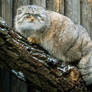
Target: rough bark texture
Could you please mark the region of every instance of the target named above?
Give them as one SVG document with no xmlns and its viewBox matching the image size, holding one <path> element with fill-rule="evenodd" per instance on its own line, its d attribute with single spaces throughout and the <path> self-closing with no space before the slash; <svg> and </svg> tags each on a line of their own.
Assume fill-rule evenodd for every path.
<svg viewBox="0 0 92 92">
<path fill-rule="evenodd" d="M 0 66 L 4 68 L 6 68 L 10 71 L 14 71 L 14 70 L 18 72 L 22 72 L 27 80 L 30 86 L 34 88 L 32 89 L 35 90 L 31 92 L 37 92 L 39 90 L 41 92 L 89 92 L 86 87 L 82 79 L 81 78 L 80 74 L 76 68 L 68 69 L 66 68 L 66 71 L 64 72 L 62 72 L 62 68 L 61 67 L 59 67 L 63 65 L 59 63 L 57 63 L 59 61 L 54 58 L 53 59 L 52 58 L 52 56 L 51 56 L 43 49 L 37 45 L 35 44 L 30 43 L 22 36 L 18 33 L 16 32 L 12 29 L 8 27 L 5 23 L 3 25 L 0 21 Z M 57 64 L 53 65 L 55 64 L 50 63 L 51 61 L 51 60 L 53 61 L 54 59 Z M 69 66 L 64 66 L 63 68 L 64 68 Z"/>
</svg>

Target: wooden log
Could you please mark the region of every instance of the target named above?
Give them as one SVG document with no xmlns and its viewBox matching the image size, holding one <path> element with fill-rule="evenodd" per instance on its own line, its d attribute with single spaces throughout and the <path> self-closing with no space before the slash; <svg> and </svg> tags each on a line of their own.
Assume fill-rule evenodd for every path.
<svg viewBox="0 0 92 92">
<path fill-rule="evenodd" d="M 0 22 L 0 66 L 6 68 L 10 71 L 15 71 L 19 72 L 24 75 L 24 79 L 25 81 L 25 77 L 28 81 L 29 85 L 35 89 L 33 90 L 39 90 L 41 92 L 89 92 L 86 87 L 82 79 L 81 78 L 80 73 L 78 71 L 75 67 L 71 69 L 67 69 L 69 65 L 63 67 L 65 69 L 66 67 L 66 71 L 64 72 L 62 71 L 62 64 L 57 62 L 59 62 L 59 61 L 50 55 L 43 49 L 38 45 L 30 43 L 21 35 L 13 30 L 13 29 L 8 27 L 5 23 Z M 50 60 L 54 61 L 54 59 L 56 63 L 54 67 L 52 63 L 50 63 Z"/>
</svg>

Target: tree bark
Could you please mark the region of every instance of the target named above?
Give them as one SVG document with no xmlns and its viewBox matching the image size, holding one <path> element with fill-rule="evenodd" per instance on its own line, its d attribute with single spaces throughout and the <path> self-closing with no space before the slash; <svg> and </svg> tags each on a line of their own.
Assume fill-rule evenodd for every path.
<svg viewBox="0 0 92 92">
<path fill-rule="evenodd" d="M 28 42 L 26 38 L 25 38 L 21 35 L 13 30 L 13 29 L 8 27 L 7 24 L 0 22 L 0 67 L 2 68 L 6 68 L 11 72 L 12 70 L 12 72 L 16 71 L 24 74 L 23 80 L 27 79 L 30 86 L 28 87 L 32 87 L 35 89 L 33 90 L 38 90 L 41 92 L 89 92 L 86 87 L 83 80 L 82 79 L 79 72 L 78 71 L 76 67 L 70 69 L 70 67 L 69 65 L 65 65 L 63 68 L 65 69 L 66 67 L 66 71 L 62 71 L 61 65 L 62 66 L 63 66 L 60 62 L 59 64 L 59 60 L 56 59 L 47 53 L 47 51 L 46 51 L 38 45 L 31 43 Z M 51 62 L 54 61 L 54 63 Z"/>
</svg>

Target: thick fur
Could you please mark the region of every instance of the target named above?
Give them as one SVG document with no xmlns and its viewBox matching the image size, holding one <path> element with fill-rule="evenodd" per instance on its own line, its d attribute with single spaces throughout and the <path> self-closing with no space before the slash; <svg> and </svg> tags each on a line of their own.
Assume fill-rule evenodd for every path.
<svg viewBox="0 0 92 92">
<path fill-rule="evenodd" d="M 80 60 L 80 62 L 78 64 L 79 70 L 80 70 L 83 77 L 87 84 L 88 84 L 92 83 L 92 42 L 86 29 L 84 28 L 80 25 L 75 25 L 70 19 L 66 17 L 61 14 L 57 13 L 53 11 L 45 10 L 44 8 L 34 5 L 26 5 L 28 6 L 23 6 L 19 8 L 18 8 L 16 17 L 15 18 L 15 26 L 16 30 L 23 34 L 26 37 L 33 37 L 38 40 L 39 40 L 40 43 L 39 44 L 44 48 L 51 54 L 57 58 L 62 60 L 67 63 L 76 62 Z M 27 17 L 26 19 L 26 14 L 29 13 L 34 17 L 34 21 L 28 21 Z M 35 18 L 35 13 L 38 16 L 36 17 Z"/>
</svg>

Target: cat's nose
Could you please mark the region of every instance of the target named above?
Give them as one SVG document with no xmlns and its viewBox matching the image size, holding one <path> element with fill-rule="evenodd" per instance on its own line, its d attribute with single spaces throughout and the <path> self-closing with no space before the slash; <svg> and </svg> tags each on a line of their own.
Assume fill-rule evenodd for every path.
<svg viewBox="0 0 92 92">
<path fill-rule="evenodd" d="M 34 21 L 34 17 L 32 15 L 30 18 L 31 21 Z"/>
<path fill-rule="evenodd" d="M 33 22 L 34 21 L 34 17 L 32 16 L 31 15 L 28 19 L 29 22 Z"/>
</svg>

